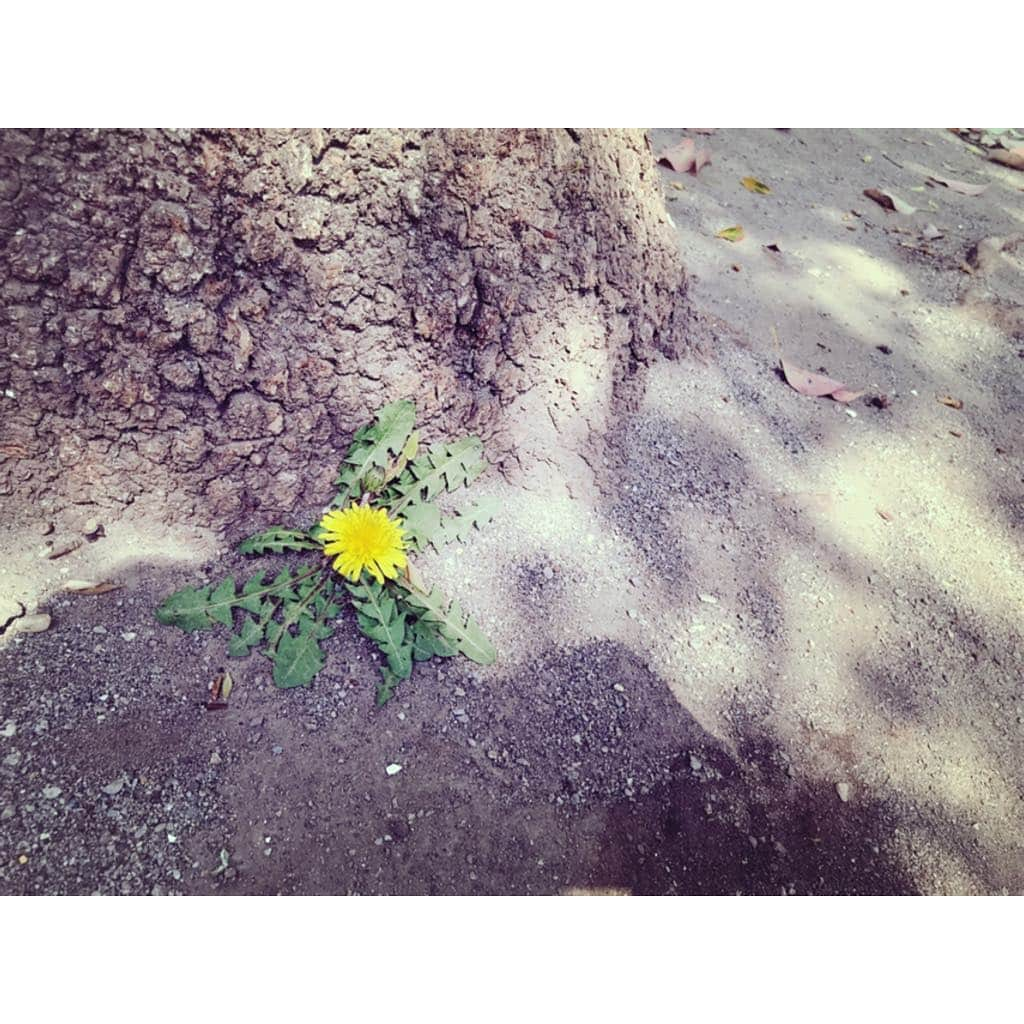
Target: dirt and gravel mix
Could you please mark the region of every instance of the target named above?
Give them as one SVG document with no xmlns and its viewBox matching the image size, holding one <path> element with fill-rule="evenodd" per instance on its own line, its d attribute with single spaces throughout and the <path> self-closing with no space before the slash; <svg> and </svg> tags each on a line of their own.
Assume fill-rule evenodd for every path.
<svg viewBox="0 0 1024 1024">
<path fill-rule="evenodd" d="M 152 609 L 174 588 L 247 568 L 232 545 L 263 521 L 244 521 L 222 535 L 164 524 L 143 508 L 103 523 L 89 507 L 15 509 L 0 530 L 0 882 L 1 893 L 848 893 L 1019 893 L 1024 891 L 1024 579 L 1022 575 L 1024 354 L 1024 173 L 987 161 L 949 131 L 718 131 L 698 137 L 713 159 L 695 175 L 664 170 L 665 195 L 688 271 L 692 356 L 648 368 L 642 402 L 590 448 L 594 487 L 528 490 L 488 473 L 473 490 L 502 498 L 502 519 L 464 545 L 423 560 L 422 570 L 471 609 L 502 653 L 488 669 L 457 660 L 419 666 L 386 708 L 374 708 L 375 654 L 352 628 L 329 640 L 327 667 L 309 690 L 277 692 L 260 657 L 227 663 L 222 635 L 187 635 L 156 623 Z M 866 393 L 849 404 L 797 394 L 778 371 L 780 356 Z M 204 708 L 209 681 L 226 664 L 237 682 L 226 711 Z M 917 211 L 891 213 L 863 194 L 868 187 L 895 193 Z M 975 197 L 927 183 L 930 174 L 989 186 Z M 119 583 L 101 595 L 68 592 L 69 580 Z M 656 151 L 691 133 L 675 128 L 650 133 Z M 772 188 L 760 195 L 739 183 L 751 175 Z M 736 224 L 745 230 L 739 243 L 714 237 Z"/>
</svg>

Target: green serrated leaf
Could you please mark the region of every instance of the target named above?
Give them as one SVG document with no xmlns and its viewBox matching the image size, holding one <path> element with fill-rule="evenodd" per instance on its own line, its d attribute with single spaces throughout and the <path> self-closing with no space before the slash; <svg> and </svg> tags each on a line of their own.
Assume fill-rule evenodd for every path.
<svg viewBox="0 0 1024 1024">
<path fill-rule="evenodd" d="M 415 623 L 413 627 L 413 642 L 412 655 L 415 661 L 425 661 L 434 656 L 445 657 L 454 656 L 458 651 L 456 643 L 443 635 L 436 623 L 420 618 Z"/>
<path fill-rule="evenodd" d="M 331 634 L 330 627 L 320 625 L 310 620 L 305 620 L 296 635 L 286 631 L 282 633 L 273 656 L 273 682 L 280 688 L 289 688 L 309 685 L 324 665 L 325 656 L 318 642 Z"/>
<path fill-rule="evenodd" d="M 430 538 L 436 549 L 455 540 L 465 543 L 469 538 L 474 528 L 481 529 L 491 521 L 500 509 L 500 501 L 495 497 L 488 497 L 480 500 L 464 512 L 445 518 L 439 530 Z"/>
<path fill-rule="evenodd" d="M 352 446 L 341 464 L 336 484 L 339 488 L 341 504 L 360 495 L 365 475 L 375 468 L 386 469 L 392 455 L 399 456 L 407 442 L 415 420 L 415 405 L 409 401 L 402 400 L 387 405 L 379 411 L 374 423 L 363 427 L 356 433 Z"/>
<path fill-rule="evenodd" d="M 380 707 L 387 703 L 394 696 L 394 692 L 398 684 L 401 680 L 386 666 L 381 666 L 382 680 L 377 686 L 376 693 L 376 705 Z"/>
<path fill-rule="evenodd" d="M 245 657 L 250 653 L 252 648 L 263 639 L 264 627 L 248 616 L 243 616 L 242 623 L 239 633 L 231 637 L 228 648 L 229 657 Z"/>
<path fill-rule="evenodd" d="M 412 642 L 406 635 L 406 613 L 399 611 L 394 598 L 387 594 L 382 586 L 372 581 L 346 586 L 352 596 L 359 628 L 369 638 L 373 640 L 387 659 L 390 669 L 400 678 L 406 678 L 411 673 L 412 661 Z"/>
<path fill-rule="evenodd" d="M 458 651 L 478 664 L 490 665 L 497 659 L 497 653 L 478 625 L 469 617 L 464 615 L 457 601 L 449 605 L 436 587 L 429 591 L 412 588 L 406 590 L 406 600 L 413 606 L 421 610 L 421 618 L 436 624 L 441 634 L 455 645 Z"/>
<path fill-rule="evenodd" d="M 406 532 L 414 549 L 420 551 L 424 549 L 428 543 L 432 542 L 436 534 L 441 529 L 441 513 L 433 503 L 421 503 L 408 506 L 405 510 L 402 517 L 402 527 Z"/>
<path fill-rule="evenodd" d="M 207 607 L 207 613 L 213 620 L 230 628 L 233 624 L 232 611 L 234 606 L 237 602 L 235 591 L 236 587 L 234 577 L 228 577 L 212 592 L 210 602 Z"/>
<path fill-rule="evenodd" d="M 281 526 L 273 526 L 267 530 L 252 536 L 241 542 L 238 547 L 240 553 L 251 554 L 281 553 L 285 551 L 314 550 L 321 546 L 307 532 L 289 529 Z"/>
<path fill-rule="evenodd" d="M 260 616 L 263 605 L 263 598 L 266 588 L 264 582 L 264 573 L 261 572 L 254 576 L 243 585 L 242 597 L 238 602 L 239 607 L 256 615 Z"/>
<path fill-rule="evenodd" d="M 266 598 L 297 600 L 293 585 L 301 582 L 303 577 L 285 569 L 269 584 L 262 583 L 257 576 L 247 582 L 241 595 L 235 595 L 235 580 L 231 576 L 213 589 L 209 586 L 199 588 L 187 587 L 167 598 L 156 611 L 157 620 L 164 624 L 177 626 L 187 631 L 210 629 L 215 623 L 231 627 L 233 623 L 232 609 L 238 607 L 262 616 L 266 607 Z"/>
<path fill-rule="evenodd" d="M 212 628 L 214 623 L 206 614 L 211 588 L 207 586 L 202 588 L 186 587 L 167 597 L 156 610 L 155 615 L 158 621 L 165 625 L 176 626 L 186 631 L 194 631 Z"/>
<path fill-rule="evenodd" d="M 482 457 L 482 443 L 477 437 L 466 437 L 454 442 L 433 446 L 427 454 L 412 461 L 403 475 L 398 480 L 395 488 L 400 497 L 392 509 L 396 514 L 407 505 L 431 501 L 445 490 L 454 491 L 463 486 L 468 486 L 487 467 Z"/>
</svg>

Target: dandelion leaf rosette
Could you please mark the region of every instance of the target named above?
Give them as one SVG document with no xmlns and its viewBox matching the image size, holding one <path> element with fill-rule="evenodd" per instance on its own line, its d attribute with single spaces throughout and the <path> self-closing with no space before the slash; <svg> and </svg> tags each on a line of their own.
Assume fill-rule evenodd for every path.
<svg viewBox="0 0 1024 1024">
<path fill-rule="evenodd" d="M 185 587 L 166 598 L 155 612 L 159 622 L 193 632 L 221 626 L 230 630 L 226 654 L 242 659 L 257 651 L 273 663 L 272 682 L 282 689 L 309 685 L 327 663 L 322 643 L 333 635 L 332 621 L 341 613 L 345 597 L 352 603 L 357 627 L 384 655 L 376 703 L 386 703 L 417 662 L 460 654 L 483 666 L 495 662 L 497 653 L 477 623 L 458 604 L 422 584 L 406 554 L 465 540 L 492 520 L 500 507 L 497 499 L 481 499 L 462 512 L 442 513 L 434 499 L 472 484 L 485 467 L 481 440 L 470 436 L 423 451 L 414 427 L 415 405 L 403 399 L 382 408 L 372 423 L 358 430 L 335 481 L 339 491 L 319 522 L 303 531 L 278 524 L 242 540 L 237 552 L 249 556 L 312 555 L 315 563 L 258 572 L 239 585 L 233 575 L 215 584 Z"/>
</svg>

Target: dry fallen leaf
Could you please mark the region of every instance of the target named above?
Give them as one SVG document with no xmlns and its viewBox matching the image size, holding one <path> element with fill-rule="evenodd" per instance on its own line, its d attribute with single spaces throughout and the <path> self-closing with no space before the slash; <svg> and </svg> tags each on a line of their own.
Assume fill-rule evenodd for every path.
<svg viewBox="0 0 1024 1024">
<path fill-rule="evenodd" d="M 745 237 L 745 233 L 742 227 L 737 225 L 723 229 L 717 233 L 715 237 L 734 242 L 740 241 Z"/>
<path fill-rule="evenodd" d="M 963 401 L 949 395 L 945 395 L 943 396 L 937 396 L 937 401 L 946 406 L 956 410 L 959 410 L 963 409 Z"/>
<path fill-rule="evenodd" d="M 988 185 L 976 185 L 957 180 L 945 178 L 937 175 L 929 174 L 928 179 L 929 183 L 937 183 L 949 188 L 951 191 L 970 196 L 976 196 L 981 194 L 987 189 Z"/>
<path fill-rule="evenodd" d="M 64 584 L 64 589 L 70 592 L 88 595 L 97 595 L 109 592 L 113 590 L 120 589 L 121 585 L 110 581 L 95 582 L 91 581 L 75 580 L 71 580 Z"/>
<path fill-rule="evenodd" d="M 989 159 L 993 161 L 1018 170 L 1024 170 L 1024 147 L 1017 147 L 1006 151 L 1002 150 L 996 150 L 990 154 Z"/>
<path fill-rule="evenodd" d="M 876 512 L 883 520 L 888 521 L 892 521 L 894 517 L 886 511 L 880 508 L 876 507 Z"/>
<path fill-rule="evenodd" d="M 741 184 L 749 191 L 759 194 L 771 194 L 771 188 L 759 180 L 752 177 L 746 177 L 741 180 Z"/>
<path fill-rule="evenodd" d="M 209 699 L 206 703 L 207 710 L 225 710 L 228 706 L 227 702 L 234 685 L 232 677 L 228 671 L 221 670 L 211 682 L 209 689 Z"/>
<path fill-rule="evenodd" d="M 915 213 L 916 209 L 894 194 L 877 189 L 870 188 L 864 190 L 864 195 L 872 199 L 884 208 L 896 212 L 907 215 Z"/>
<path fill-rule="evenodd" d="M 658 163 L 665 166 L 678 173 L 688 172 L 697 174 L 702 167 L 711 162 L 711 150 L 704 148 L 698 148 L 693 139 L 687 138 L 667 150 L 658 158 Z"/>
<path fill-rule="evenodd" d="M 787 383 L 800 394 L 811 397 L 830 397 L 839 402 L 846 404 L 861 396 L 866 392 L 850 390 L 845 384 L 823 375 L 809 372 L 782 358 L 781 363 Z"/>
</svg>

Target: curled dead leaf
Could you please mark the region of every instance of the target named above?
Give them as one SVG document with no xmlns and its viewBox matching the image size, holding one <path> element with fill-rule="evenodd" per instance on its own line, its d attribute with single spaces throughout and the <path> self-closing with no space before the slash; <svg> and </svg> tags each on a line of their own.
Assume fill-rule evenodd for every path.
<svg viewBox="0 0 1024 1024">
<path fill-rule="evenodd" d="M 86 595 L 97 595 L 120 589 L 121 585 L 110 581 L 105 581 L 99 582 L 79 580 L 70 580 L 65 583 L 64 588 L 66 591 Z"/>
<path fill-rule="evenodd" d="M 737 225 L 723 229 L 717 233 L 715 237 L 733 242 L 737 242 L 741 240 L 746 236 L 744 230 L 741 226 Z"/>
<path fill-rule="evenodd" d="M 956 410 L 963 410 L 963 401 L 950 395 L 944 395 L 942 396 L 937 396 L 937 400 L 939 403 Z"/>
<path fill-rule="evenodd" d="M 1008 150 L 994 150 L 989 156 L 990 160 L 1015 169 L 1024 171 L 1024 147 L 1018 147 Z"/>
<path fill-rule="evenodd" d="M 230 673 L 221 669 L 211 682 L 209 689 L 209 698 L 205 705 L 207 710 L 223 710 L 228 708 L 228 699 L 233 688 L 234 683 Z"/>
<path fill-rule="evenodd" d="M 970 196 L 976 196 L 981 194 L 988 188 L 987 184 L 983 185 L 977 185 L 932 174 L 928 174 L 928 183 L 940 184 L 955 192 Z"/>
<path fill-rule="evenodd" d="M 657 162 L 678 173 L 688 172 L 697 174 L 703 166 L 711 162 L 711 151 L 706 148 L 697 146 L 693 139 L 686 138 L 663 152 Z"/>
<path fill-rule="evenodd" d="M 781 362 L 784 375 L 788 384 L 800 394 L 810 397 L 830 397 L 841 403 L 846 404 L 862 396 L 865 392 L 852 390 L 841 382 L 820 374 L 809 372 L 783 358 Z"/>
<path fill-rule="evenodd" d="M 873 188 L 863 190 L 863 194 L 888 210 L 906 215 L 913 214 L 917 210 L 893 193 Z"/>
</svg>

